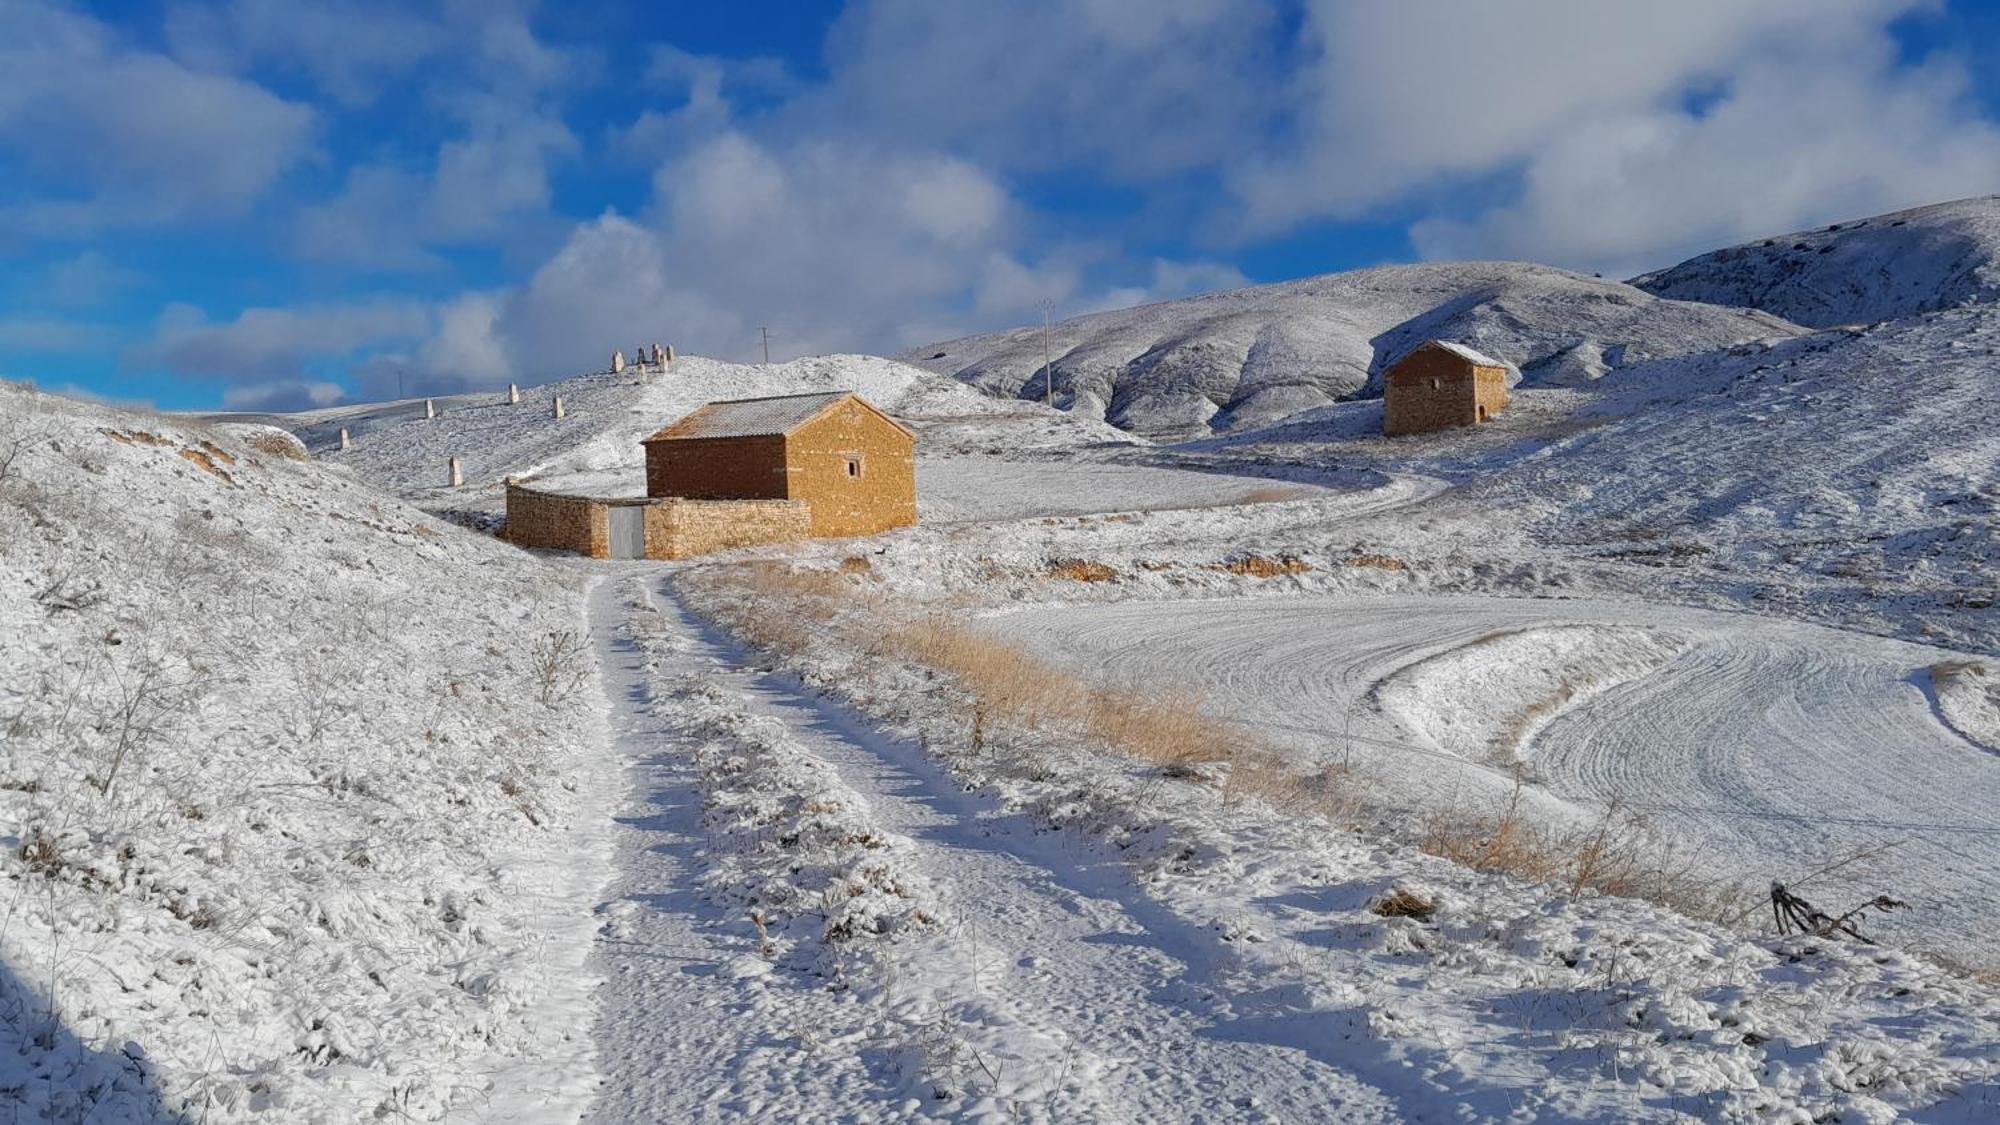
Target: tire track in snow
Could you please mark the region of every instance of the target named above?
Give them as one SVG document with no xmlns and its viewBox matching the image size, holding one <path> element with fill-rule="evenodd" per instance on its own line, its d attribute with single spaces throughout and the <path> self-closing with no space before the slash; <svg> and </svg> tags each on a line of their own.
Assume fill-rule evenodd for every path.
<svg viewBox="0 0 2000 1125">
<path fill-rule="evenodd" d="M 2000 764 L 1939 722 L 1912 673 L 1949 654 L 1923 646 L 1774 619 L 1634 603 L 1461 597 L 1300 598 L 1132 603 L 1015 611 L 990 619 L 994 626 L 1078 666 L 1199 684 L 1214 711 L 1273 729 L 1313 767 L 1351 754 L 1394 800 L 1441 807 L 1465 799 L 1496 799 L 1510 782 L 1468 747 L 1463 768 L 1393 747 L 1409 735 L 1362 701 L 1373 684 L 1416 661 L 1462 646 L 1497 630 L 1584 622 L 1680 629 L 1693 646 L 1651 674 L 1604 691 L 1544 725 L 1532 743 L 1545 814 L 1584 813 L 1612 798 L 1641 809 L 1704 862 L 1737 873 L 1752 887 L 1769 878 L 1794 879 L 1836 857 L 1893 839 L 1903 841 L 1877 862 L 1812 884 L 1832 904 L 1888 892 L 1917 902 L 1918 909 L 1882 925 L 1885 932 L 1968 957 L 2000 959 L 1990 924 L 2000 917 L 2000 831 L 1990 812 L 2000 800 Z"/>
<path fill-rule="evenodd" d="M 1045 1073 L 1024 1080 L 1031 1090 L 1072 1077 L 1072 1094 L 1027 1105 L 1030 1113 L 1111 1121 L 1320 1119 L 1391 1120 L 1398 1116 L 1386 1098 L 1356 1077 L 1295 1047 L 1217 1037 L 1209 1018 L 1187 1000 L 1213 984 L 1211 942 L 1144 898 L 1123 866 L 963 791 L 921 748 L 896 742 L 839 707 L 744 664 L 742 653 L 661 593 L 652 601 L 684 646 L 683 671 L 704 670 L 754 714 L 775 718 L 864 801 L 875 822 L 916 842 L 920 869 L 941 892 L 945 917 L 936 939 L 915 938 L 884 948 L 893 966 L 883 1015 L 907 1026 L 936 1019 L 938 963 L 972 966 L 951 1007 L 969 1044 L 1008 1038 L 1069 1046 L 1043 1059 Z M 767 998 L 745 999 L 743 985 L 712 972 L 659 971 L 660 959 L 728 964 L 744 951 L 705 927 L 689 890 L 635 893 L 639 907 L 623 930 L 637 940 L 609 955 L 653 970 L 615 983 L 598 1035 L 608 1071 L 600 1116 L 682 1114 L 698 1108 L 807 1114 L 834 1104 L 845 1121 L 925 1118 L 928 1105 L 886 1104 L 884 1045 L 849 1038 L 816 1054 L 773 1051 L 770 1041 L 797 1041 L 800 1027 L 853 1025 L 853 1013 L 814 989 L 793 989 L 799 1008 L 790 1025 Z M 641 838 L 623 853 L 639 884 L 690 883 L 700 822 L 693 779 L 674 771 L 672 747 L 647 742 L 642 748 L 654 762 L 649 805 L 680 810 L 645 824 L 670 835 Z M 638 707 L 619 725 L 644 729 L 645 686 L 608 671 L 606 684 Z M 700 1081 L 649 1041 L 671 1022 L 676 1049 L 692 1054 Z M 1005 1120 L 1008 1109 L 989 1099 L 964 1111 Z M 691 1086 L 720 1087 L 719 1101 L 694 1102 Z M 830 1065 L 825 1050 L 847 1052 Z M 730 1019 L 703 1019 L 720 1008 Z M 755 1061 L 760 1071 L 735 1077 Z"/>
</svg>

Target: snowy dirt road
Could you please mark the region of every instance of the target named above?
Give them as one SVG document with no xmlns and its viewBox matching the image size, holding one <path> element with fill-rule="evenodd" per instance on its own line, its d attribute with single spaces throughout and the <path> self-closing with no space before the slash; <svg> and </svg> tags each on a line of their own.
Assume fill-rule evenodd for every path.
<svg viewBox="0 0 2000 1125">
<path fill-rule="evenodd" d="M 1399 1116 L 1377 1089 L 1295 1046 L 1217 1034 L 1188 999 L 1210 988 L 1213 939 L 1150 903 L 1121 864 L 964 791 L 914 745 L 889 739 L 847 712 L 751 666 L 730 642 L 705 630 L 660 590 L 633 580 L 601 586 L 592 609 L 618 751 L 634 764 L 598 954 L 605 985 L 596 1036 L 603 1084 L 593 1120 L 921 1120 L 935 1118 L 1154 1120 L 1386 1120 Z M 936 926 L 883 939 L 869 979 L 831 979 L 765 963 L 746 917 L 699 890 L 703 868 L 722 859 L 704 820 L 700 781 L 672 727 L 671 678 L 695 676 L 754 717 L 771 720 L 839 777 L 840 799 L 856 801 L 914 878 L 934 889 Z M 642 612 L 663 623 L 671 657 L 649 664 L 629 625 Z"/>
<path fill-rule="evenodd" d="M 1162 677 L 1203 687 L 1211 710 L 1254 724 L 1314 763 L 1349 756 L 1395 800 L 1429 807 L 1495 801 L 1511 786 L 1514 754 L 1524 763 L 1550 816 L 1614 800 L 1640 811 L 1705 862 L 1724 866 L 1755 887 L 1772 878 L 1793 880 L 1842 855 L 1887 844 L 1882 855 L 1815 881 L 1816 891 L 1837 902 L 1888 891 L 1916 907 L 1881 924 L 1885 933 L 1977 963 L 2000 963 L 2000 829 L 1990 813 L 2000 799 L 2000 759 L 1941 723 L 1928 682 L 1928 667 L 1957 653 L 1780 620 L 1634 603 L 1458 597 L 1299 598 L 1048 607 L 1005 613 L 991 624 L 1058 658 L 1115 675 Z M 1628 646 L 1634 632 L 1659 639 L 1643 660 L 1620 672 L 1612 647 L 1566 655 L 1576 633 L 1592 630 Z M 1486 724 L 1524 737 L 1517 746 L 1488 745 L 1478 724 L 1458 731 L 1451 717 L 1488 712 L 1517 721 Z M 1567 660 L 1597 680 L 1559 684 L 1543 673 Z M 1425 677 L 1418 670 L 1440 664 L 1448 674 Z"/>
</svg>

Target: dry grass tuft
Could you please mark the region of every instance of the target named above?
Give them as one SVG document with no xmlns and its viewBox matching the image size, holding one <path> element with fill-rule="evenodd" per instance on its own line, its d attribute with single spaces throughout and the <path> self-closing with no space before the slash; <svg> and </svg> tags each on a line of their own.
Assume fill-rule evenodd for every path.
<svg viewBox="0 0 2000 1125">
<path fill-rule="evenodd" d="M 1293 556 L 1283 556 L 1274 558 L 1252 554 L 1215 565 L 1209 568 L 1226 572 L 1260 579 L 1309 572 L 1314 569 L 1311 565 Z"/>
<path fill-rule="evenodd" d="M 1738 897 L 1739 888 L 1719 883 L 1698 873 L 1692 862 L 1671 863 L 1670 849 L 1643 819 L 1612 802 L 1592 824 L 1567 828 L 1537 825 L 1520 809 L 1522 788 L 1518 783 L 1506 807 L 1495 815 L 1466 814 L 1456 810 L 1429 814 L 1418 843 L 1423 850 L 1475 870 L 1508 874 L 1563 888 L 1572 898 L 1591 893 L 1641 899 L 1664 904 L 1696 917 L 1715 919 Z"/>
<path fill-rule="evenodd" d="M 1398 887 L 1373 900 L 1368 909 L 1377 916 L 1413 918 L 1419 921 L 1426 920 L 1435 913 L 1436 905 L 1434 901 L 1406 888 Z"/>
<path fill-rule="evenodd" d="M 838 565 L 837 572 L 844 575 L 855 575 L 872 573 L 873 569 L 871 561 L 864 556 L 855 555 L 843 558 Z"/>
<path fill-rule="evenodd" d="M 1095 561 L 1077 558 L 1051 559 L 1046 566 L 1045 571 L 1049 577 L 1064 580 L 1090 583 L 1105 582 L 1117 582 L 1119 578 L 1117 571 L 1108 565 Z"/>
<path fill-rule="evenodd" d="M 1344 561 L 1345 566 L 1372 568 L 1390 571 L 1405 571 L 1409 568 L 1405 562 L 1392 556 L 1370 553 L 1365 553 L 1352 556 Z"/>
</svg>

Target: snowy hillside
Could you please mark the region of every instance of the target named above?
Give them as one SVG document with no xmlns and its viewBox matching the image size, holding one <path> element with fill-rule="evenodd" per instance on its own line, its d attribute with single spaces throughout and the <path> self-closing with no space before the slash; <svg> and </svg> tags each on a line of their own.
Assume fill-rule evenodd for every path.
<svg viewBox="0 0 2000 1125">
<path fill-rule="evenodd" d="M 536 476 L 552 486 L 624 495 L 644 490 L 642 439 L 708 401 L 850 389 L 914 427 L 926 452 L 975 451 L 998 446 L 1014 451 L 1132 440 L 1113 428 L 1027 403 L 996 400 L 950 380 L 896 361 L 867 356 L 808 357 L 766 367 L 684 355 L 665 372 L 597 373 L 523 389 L 521 403 L 509 405 L 504 391 L 437 399 L 438 417 L 426 419 L 423 400 L 367 404 L 267 418 L 302 436 L 317 458 L 349 467 L 368 481 L 431 506 L 491 507 L 497 504 L 500 484 L 509 475 Z M 461 457 L 467 488 L 448 492 L 447 460 Z M 552 399 L 562 396 L 567 416 L 553 418 Z M 339 450 L 338 433 L 348 429 L 351 449 Z"/>
<path fill-rule="evenodd" d="M 1049 333 L 1059 403 L 1075 398 L 1075 410 L 1143 435 L 1176 435 L 1262 426 L 1345 397 L 1378 392 L 1381 368 L 1427 338 L 1458 339 L 1515 366 L 1530 383 L 1578 384 L 1642 360 L 1702 352 L 1756 338 L 1793 336 L 1798 328 L 1766 314 L 1658 299 L 1624 284 L 1530 264 L 1477 262 L 1383 267 L 1267 285 L 1074 318 L 1053 326 Z M 1044 342 L 1041 328 L 1024 328 L 912 349 L 899 357 L 1001 395 L 1040 399 Z"/>
<path fill-rule="evenodd" d="M 1827 326 L 1875 322 L 2000 297 L 2000 196 L 1985 196 L 1845 222 L 1712 251 L 1671 267 L 1633 279 L 1631 284 L 1661 297 L 1763 309 L 1804 325 Z"/>
<path fill-rule="evenodd" d="M 2000 307 L 1981 305 L 1882 325 L 1869 331 L 1825 333 L 1759 349 L 1666 363 L 1634 372 L 1578 418 L 1584 432 L 1559 440 L 1502 471 L 1472 476 L 1449 502 L 1467 512 L 1507 511 L 1524 523 L 1530 540 L 1587 555 L 1620 555 L 1653 561 L 1671 574 L 1699 571 L 1718 583 L 1755 583 L 1761 606 L 1798 614 L 1836 616 L 1892 634 L 1921 622 L 1921 637 L 1991 652 L 2000 649 L 2000 613 L 1992 607 L 2000 584 L 2000 436 L 1988 419 L 2000 358 Z"/>
<path fill-rule="evenodd" d="M 598 860 L 585 823 L 605 783 L 574 760 L 597 729 L 578 581 L 491 540 L 440 522 L 299 455 L 294 441 L 266 427 L 204 426 L 67 402 L 0 385 L 0 865 L 11 888 L 0 938 L 0 1101 L 20 1120 L 345 1122 L 572 1104 L 587 1063 L 576 1017 L 552 1008 L 589 985 L 580 968 Z"/>
</svg>

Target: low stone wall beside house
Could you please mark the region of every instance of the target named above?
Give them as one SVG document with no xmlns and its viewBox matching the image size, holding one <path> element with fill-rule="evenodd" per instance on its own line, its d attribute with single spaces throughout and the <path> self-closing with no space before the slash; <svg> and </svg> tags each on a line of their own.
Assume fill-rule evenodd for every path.
<svg viewBox="0 0 2000 1125">
<path fill-rule="evenodd" d="M 642 507 L 645 558 L 662 560 L 681 559 L 733 548 L 800 541 L 811 536 L 811 506 L 801 500 L 738 500 L 706 501 L 677 498 L 605 498 L 547 492 L 510 482 L 506 490 L 506 516 L 501 537 L 521 547 L 569 551 L 601 559 L 612 558 L 611 508 Z"/>
<path fill-rule="evenodd" d="M 506 491 L 506 512 L 502 538 L 521 547 L 566 550 L 596 558 L 608 558 L 610 553 L 608 506 L 594 498 L 539 491 L 509 482 Z"/>
<path fill-rule="evenodd" d="M 734 500 L 706 501 L 664 497 L 649 504 L 645 517 L 646 555 L 653 559 L 679 559 L 740 547 L 801 541 L 811 536 L 811 509 L 805 502 L 784 500 Z"/>
</svg>

